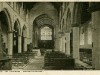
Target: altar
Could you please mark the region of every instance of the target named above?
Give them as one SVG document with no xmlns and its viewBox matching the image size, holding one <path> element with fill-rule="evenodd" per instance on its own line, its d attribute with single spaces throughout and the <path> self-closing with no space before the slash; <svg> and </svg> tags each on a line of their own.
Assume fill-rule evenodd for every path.
<svg viewBox="0 0 100 75">
<path fill-rule="evenodd" d="M 41 56 L 41 54 L 40 49 L 31 49 L 33 50 L 31 51 L 36 53 L 36 56 Z"/>
</svg>

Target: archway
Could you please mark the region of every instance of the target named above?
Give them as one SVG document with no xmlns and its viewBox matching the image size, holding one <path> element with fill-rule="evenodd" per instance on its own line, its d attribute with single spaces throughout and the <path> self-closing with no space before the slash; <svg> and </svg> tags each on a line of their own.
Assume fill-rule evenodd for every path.
<svg viewBox="0 0 100 75">
<path fill-rule="evenodd" d="M 46 48 L 46 49 L 53 49 L 54 48 L 54 38 L 53 37 L 54 37 L 54 27 L 53 26 L 54 23 L 53 23 L 53 19 L 51 19 L 47 14 L 43 14 L 37 17 L 37 18 L 34 20 L 34 22 L 33 22 L 33 45 L 34 45 L 34 48 Z M 50 33 L 50 30 L 51 30 L 52 37 L 50 41 L 50 38 L 48 39 L 41 37 L 41 32 L 43 32 L 44 34 L 49 34 L 50 37 L 50 34 L 49 33 Z M 46 29 L 46 28 L 49 29 L 49 32 L 48 31 L 46 32 L 45 30 L 44 32 L 43 31 L 44 29 Z M 47 35 L 43 35 L 43 36 L 47 36 Z M 47 40 L 49 41 L 47 42 Z M 48 43 L 47 45 L 46 43 Z M 52 40 L 52 42 L 51 41 Z M 49 42 L 49 43 L 48 42 Z M 51 42 L 51 43 L 50 43 Z M 47 46 L 48 45 L 48 46 Z M 50 46 L 51 45 L 51 46 Z"/>
<path fill-rule="evenodd" d="M 16 20 L 14 24 L 13 39 L 13 54 L 17 54 L 18 52 L 18 45 L 19 41 L 17 40 L 20 38 L 18 38 L 20 34 L 20 30 L 19 26 L 20 26 L 19 20 Z"/>
<path fill-rule="evenodd" d="M 65 29 L 66 32 L 65 37 L 66 41 L 65 46 L 65 52 L 66 54 L 71 56 L 72 54 L 72 44 L 73 40 L 72 42 L 73 37 L 72 36 L 72 32 L 71 19 L 71 14 L 72 14 L 69 8 L 68 7 L 68 11 L 66 17 L 66 31 Z"/>
<path fill-rule="evenodd" d="M 22 29 L 22 52 L 28 51 L 27 50 L 27 46 L 26 42 L 27 36 L 27 29 L 25 25 L 24 25 Z"/>
<path fill-rule="evenodd" d="M 11 32 L 11 21 L 8 11 L 6 9 L 2 9 L 4 10 L 0 12 L 0 49 L 1 47 L 0 52 L 0 57 L 2 57 L 2 54 L 4 56 L 8 54 L 11 55 L 12 55 L 12 43 L 9 41 L 13 41 L 11 39 L 13 38 L 8 34 L 11 34 L 8 32 Z M 10 36 L 10 38 L 8 37 Z M 10 43 L 10 44 L 9 45 L 9 43 Z"/>
</svg>

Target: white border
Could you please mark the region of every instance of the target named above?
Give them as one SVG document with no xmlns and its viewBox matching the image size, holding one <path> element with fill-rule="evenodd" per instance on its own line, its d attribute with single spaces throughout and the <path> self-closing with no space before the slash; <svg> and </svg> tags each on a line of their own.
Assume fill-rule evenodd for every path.
<svg viewBox="0 0 100 75">
<path fill-rule="evenodd" d="M 82 70 L 84 71 L 80 70 L 64 70 L 66 71 L 60 70 L 52 71 L 44 70 L 46 71 L 43 70 L 42 72 L 36 71 L 38 72 L 35 71 L 31 72 L 27 72 L 19 71 L 21 72 L 9 71 L 0 71 L 0 75 L 100 75 L 100 70 L 89 70 L 91 71 L 87 70 Z M 93 2 L 100 2 L 100 0 L 0 0 L 0 2 L 86 2 L 84 1 Z"/>
</svg>

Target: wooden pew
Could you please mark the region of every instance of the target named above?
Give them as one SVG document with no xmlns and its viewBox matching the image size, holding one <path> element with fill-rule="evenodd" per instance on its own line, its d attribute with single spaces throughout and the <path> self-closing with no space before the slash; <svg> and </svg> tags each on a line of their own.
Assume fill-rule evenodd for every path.
<svg viewBox="0 0 100 75">
<path fill-rule="evenodd" d="M 89 64 L 87 65 L 92 65 L 92 49 L 85 48 L 81 48 L 79 49 L 80 55 L 80 60 L 83 62 Z"/>
<path fill-rule="evenodd" d="M 33 56 L 36 54 L 27 52 L 25 53 L 19 53 L 12 56 L 12 62 L 13 66 L 23 66 L 28 64 L 30 59 L 35 57 Z"/>
<path fill-rule="evenodd" d="M 65 70 L 70 69 L 74 69 L 75 63 L 74 64 L 74 59 L 69 57 L 68 57 L 62 53 L 58 52 L 53 52 L 49 53 L 46 53 L 45 56 L 44 65 L 44 69 L 49 69 L 53 70 L 51 69 L 58 70 L 62 69 Z"/>
<path fill-rule="evenodd" d="M 3 58 L 1 59 L 0 60 L 0 70 L 11 70 L 12 68 L 11 59 L 9 58 Z"/>
</svg>

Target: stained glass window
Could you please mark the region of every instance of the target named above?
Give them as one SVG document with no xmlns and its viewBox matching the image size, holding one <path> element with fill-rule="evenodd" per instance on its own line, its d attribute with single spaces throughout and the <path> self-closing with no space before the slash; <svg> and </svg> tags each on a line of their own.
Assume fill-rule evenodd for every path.
<svg viewBox="0 0 100 75">
<path fill-rule="evenodd" d="M 46 26 L 42 28 L 41 31 L 41 40 L 52 40 L 52 29 Z"/>
</svg>

